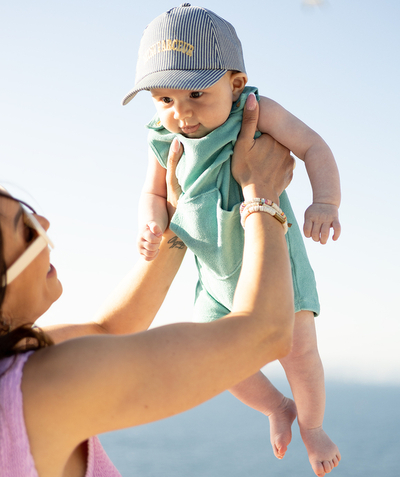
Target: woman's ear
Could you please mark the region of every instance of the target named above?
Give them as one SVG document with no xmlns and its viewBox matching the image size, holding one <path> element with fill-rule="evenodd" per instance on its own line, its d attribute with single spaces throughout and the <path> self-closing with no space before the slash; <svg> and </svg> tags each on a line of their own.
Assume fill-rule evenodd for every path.
<svg viewBox="0 0 400 477">
<path fill-rule="evenodd" d="M 242 72 L 236 72 L 232 71 L 231 74 L 230 80 L 232 91 L 233 98 L 233 102 L 237 100 L 244 89 L 246 84 L 247 84 L 248 79 L 246 74 Z"/>
</svg>

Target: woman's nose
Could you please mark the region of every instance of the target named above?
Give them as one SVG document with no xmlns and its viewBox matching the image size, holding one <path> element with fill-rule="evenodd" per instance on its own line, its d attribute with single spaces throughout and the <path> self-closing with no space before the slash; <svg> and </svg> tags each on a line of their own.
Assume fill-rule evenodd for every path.
<svg viewBox="0 0 400 477">
<path fill-rule="evenodd" d="M 47 231 L 49 229 L 50 225 L 50 223 L 45 217 L 38 215 L 35 214 L 35 216 L 38 221 L 45 231 Z"/>
</svg>

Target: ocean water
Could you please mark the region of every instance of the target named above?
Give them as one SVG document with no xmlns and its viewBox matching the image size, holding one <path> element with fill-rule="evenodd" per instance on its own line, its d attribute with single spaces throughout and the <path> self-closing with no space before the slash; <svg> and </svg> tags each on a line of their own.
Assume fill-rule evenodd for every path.
<svg viewBox="0 0 400 477">
<path fill-rule="evenodd" d="M 227 392 L 185 413 L 147 425 L 100 436 L 103 446 L 123 477 L 313 477 L 313 473 L 295 421 L 293 427 L 293 438 L 285 457 L 281 462 L 274 457 L 269 440 L 269 426 L 267 418 L 244 405 Z M 323 427 L 340 449 L 342 458 L 341 463 L 329 475 L 333 477 L 400 477 L 400 387 L 335 383 L 328 382 L 326 386 L 327 392 L 327 407 Z M 287 383 L 278 383 L 277 387 L 288 395 Z"/>
</svg>

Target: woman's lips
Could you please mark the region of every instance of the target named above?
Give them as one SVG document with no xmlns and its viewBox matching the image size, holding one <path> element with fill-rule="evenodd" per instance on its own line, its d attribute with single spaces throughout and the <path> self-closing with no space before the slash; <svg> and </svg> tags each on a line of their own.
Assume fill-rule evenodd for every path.
<svg viewBox="0 0 400 477">
<path fill-rule="evenodd" d="M 200 125 L 201 124 L 196 124 L 198 125 L 190 126 L 186 126 L 181 128 L 182 132 L 186 134 L 190 134 L 194 133 L 199 129 Z"/>
<path fill-rule="evenodd" d="M 50 276 L 56 275 L 57 272 L 56 271 L 55 267 L 51 264 L 50 263 L 49 269 L 47 275 L 47 277 L 52 277 Z"/>
</svg>

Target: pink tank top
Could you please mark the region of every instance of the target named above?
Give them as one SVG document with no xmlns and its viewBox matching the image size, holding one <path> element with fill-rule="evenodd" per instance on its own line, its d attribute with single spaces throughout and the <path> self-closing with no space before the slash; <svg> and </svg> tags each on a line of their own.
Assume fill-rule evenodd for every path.
<svg viewBox="0 0 400 477">
<path fill-rule="evenodd" d="M 13 358 L 2 359 L 0 362 L 0 472 L 2 477 L 39 477 L 30 450 L 29 442 L 24 422 L 22 401 L 21 382 L 23 367 L 31 353 L 26 353 L 17 356 L 13 365 Z M 102 447 L 98 438 L 94 436 L 88 440 L 88 458 L 87 469 L 85 477 L 122 477 L 110 460 Z M 8 369 L 11 364 L 12 368 Z"/>
</svg>

